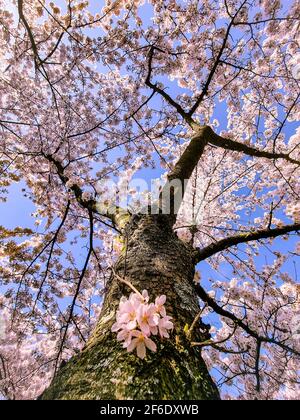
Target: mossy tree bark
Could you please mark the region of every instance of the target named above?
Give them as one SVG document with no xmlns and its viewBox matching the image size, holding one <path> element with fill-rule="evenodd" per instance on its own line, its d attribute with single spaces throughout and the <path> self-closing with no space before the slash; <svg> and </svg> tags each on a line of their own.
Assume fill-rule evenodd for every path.
<svg viewBox="0 0 300 420">
<path fill-rule="evenodd" d="M 165 293 L 167 297 L 167 311 L 173 318 L 175 328 L 170 339 L 166 340 L 157 339 L 158 349 L 157 353 L 148 352 L 145 360 L 140 360 L 134 353 L 127 353 L 116 339 L 116 334 L 111 333 L 111 327 L 115 320 L 115 315 L 121 296 L 130 294 L 130 290 L 113 274 L 107 286 L 107 291 L 98 325 L 83 351 L 60 369 L 49 388 L 42 394 L 41 399 L 100 399 L 155 399 L 208 400 L 219 399 L 219 393 L 209 374 L 198 347 L 192 347 L 184 331 L 185 324 L 191 325 L 199 311 L 198 299 L 193 279 L 195 267 L 193 249 L 179 239 L 174 232 L 169 218 L 163 215 L 133 216 L 126 229 L 126 249 L 117 262 L 115 271 L 120 277 L 128 279 L 139 290 L 147 289 L 151 298 Z M 195 328 L 193 341 L 202 341 L 201 332 Z"/>
</svg>

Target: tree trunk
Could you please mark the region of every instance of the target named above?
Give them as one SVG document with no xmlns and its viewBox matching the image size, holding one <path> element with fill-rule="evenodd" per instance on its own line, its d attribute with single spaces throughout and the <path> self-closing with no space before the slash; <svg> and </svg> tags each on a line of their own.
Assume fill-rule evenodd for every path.
<svg viewBox="0 0 300 420">
<path fill-rule="evenodd" d="M 161 293 L 167 295 L 167 314 L 172 316 L 175 327 L 170 339 L 157 339 L 158 349 L 156 353 L 148 351 L 146 359 L 140 360 L 135 353 L 128 353 L 116 339 L 116 334 L 111 332 L 119 302 L 122 295 L 128 296 L 130 292 L 129 288 L 112 275 L 107 287 L 107 291 L 98 325 L 83 351 L 60 369 L 49 388 L 42 394 L 41 399 L 83 399 L 87 400 L 118 399 L 149 399 L 208 400 L 219 399 L 219 393 L 209 374 L 198 347 L 192 347 L 184 332 L 184 326 L 191 325 L 199 310 L 198 299 L 194 287 L 194 270 L 193 253 L 191 247 L 178 239 L 167 216 L 159 215 L 153 216 L 134 216 L 126 228 L 126 249 L 120 257 L 115 267 L 115 271 L 121 277 L 126 277 L 139 290 L 147 289 L 152 300 Z M 192 341 L 201 341 L 201 334 L 196 328 Z"/>
</svg>

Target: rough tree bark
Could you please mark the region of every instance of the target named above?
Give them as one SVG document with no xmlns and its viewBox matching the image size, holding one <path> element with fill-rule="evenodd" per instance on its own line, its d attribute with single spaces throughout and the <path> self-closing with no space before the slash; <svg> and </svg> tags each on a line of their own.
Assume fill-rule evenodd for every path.
<svg viewBox="0 0 300 420">
<path fill-rule="evenodd" d="M 174 232 L 169 217 L 163 215 L 133 216 L 125 231 L 126 246 L 115 267 L 115 273 L 119 276 L 112 275 L 107 288 L 107 292 L 99 322 L 92 336 L 83 351 L 68 362 L 58 373 L 50 386 L 41 397 L 41 399 L 183 399 L 211 400 L 219 399 L 219 393 L 209 374 L 198 347 L 192 347 L 184 331 L 186 324 L 191 325 L 199 311 L 198 299 L 194 283 L 195 262 L 193 249 L 178 238 Z M 118 276 L 129 280 L 139 290 L 147 289 L 152 298 L 163 293 L 167 295 L 167 311 L 174 319 L 175 328 L 171 338 L 163 341 L 159 340 L 157 353 L 148 352 L 147 359 L 141 360 L 124 350 L 110 330 L 115 318 L 115 313 L 122 295 L 128 295 L 130 291 L 127 286 L 120 282 Z M 194 341 L 202 341 L 201 332 L 195 329 Z"/>
</svg>

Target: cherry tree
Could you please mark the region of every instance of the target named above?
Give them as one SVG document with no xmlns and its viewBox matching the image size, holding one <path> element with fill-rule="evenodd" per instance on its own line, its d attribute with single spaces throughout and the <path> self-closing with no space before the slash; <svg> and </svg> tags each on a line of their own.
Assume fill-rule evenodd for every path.
<svg viewBox="0 0 300 420">
<path fill-rule="evenodd" d="M 0 0 L 0 199 L 9 206 L 12 186 L 19 186 L 25 200 L 32 201 L 34 224 L 25 227 L 21 221 L 0 222 L 0 391 L 4 399 L 298 399 L 300 395 L 299 367 L 300 345 L 300 287 L 297 281 L 297 261 L 300 251 L 297 239 L 300 229 L 300 130 L 297 126 L 300 110 L 300 2 L 253 0 L 116 0 L 96 1 Z M 156 194 L 149 188 L 141 192 L 132 179 L 155 179 L 159 186 Z M 119 195 L 124 186 L 130 198 L 125 206 Z"/>
</svg>

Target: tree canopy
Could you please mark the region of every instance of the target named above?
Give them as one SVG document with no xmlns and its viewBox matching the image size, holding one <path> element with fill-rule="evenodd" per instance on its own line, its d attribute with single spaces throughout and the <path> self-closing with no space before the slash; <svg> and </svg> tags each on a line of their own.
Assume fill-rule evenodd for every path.
<svg viewBox="0 0 300 420">
<path fill-rule="evenodd" d="M 260 0 L 108 0 L 104 1 L 58 0 L 0 0 L 0 192 L 1 206 L 9 207 L 13 191 L 31 202 L 33 222 L 27 225 L 21 220 L 1 220 L 0 233 L 0 391 L 5 399 L 32 399 L 41 394 L 61 364 L 82 348 L 97 321 L 107 280 L 123 247 L 122 232 L 127 220 L 139 206 L 141 200 L 152 196 L 151 187 L 140 192 L 133 179 L 156 180 L 163 183 L 177 179 L 185 183 L 185 194 L 172 226 L 180 238 L 195 247 L 195 263 L 199 263 L 195 280 L 201 304 L 201 315 L 212 337 L 201 343 L 205 359 L 225 399 L 296 399 L 300 397 L 299 374 L 300 338 L 300 288 L 297 271 L 300 249 L 297 239 L 300 229 L 300 129 L 297 125 L 300 113 L 300 3 Z M 115 202 L 112 185 L 119 190 L 130 183 L 128 207 Z"/>
</svg>

